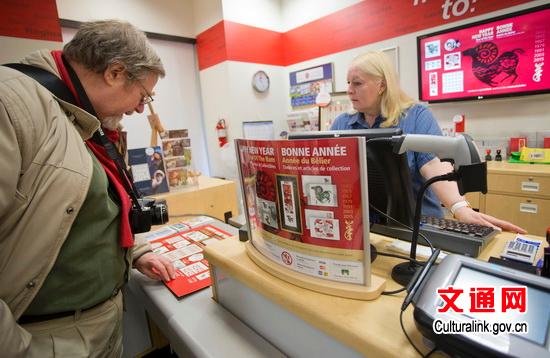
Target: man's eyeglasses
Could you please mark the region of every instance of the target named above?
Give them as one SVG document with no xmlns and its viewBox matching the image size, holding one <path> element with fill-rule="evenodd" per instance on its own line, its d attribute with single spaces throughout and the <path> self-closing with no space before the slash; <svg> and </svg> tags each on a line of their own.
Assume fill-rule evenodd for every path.
<svg viewBox="0 0 550 358">
<path fill-rule="evenodd" d="M 142 88 L 146 94 L 147 95 L 144 95 L 140 102 L 140 105 L 145 105 L 150 103 L 154 101 L 154 99 L 152 96 L 152 94 L 150 94 L 141 81 L 131 74 L 128 74 L 128 78 L 131 80 L 133 80 L 139 83 L 139 84 Z"/>
</svg>

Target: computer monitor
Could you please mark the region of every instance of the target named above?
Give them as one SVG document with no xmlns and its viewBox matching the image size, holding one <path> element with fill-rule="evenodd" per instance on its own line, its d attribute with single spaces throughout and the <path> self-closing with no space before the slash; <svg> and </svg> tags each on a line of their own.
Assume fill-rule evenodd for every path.
<svg viewBox="0 0 550 358">
<path fill-rule="evenodd" d="M 367 170 L 368 194 L 370 206 L 375 208 L 405 225 L 413 227 L 414 209 L 415 201 L 413 195 L 407 157 L 407 153 L 399 154 L 394 153 L 390 141 L 368 141 L 375 138 L 388 138 L 402 134 L 402 130 L 398 128 L 384 128 L 378 129 L 344 130 L 312 132 L 293 132 L 289 133 L 288 139 L 312 139 L 342 137 L 365 137 L 367 149 Z M 394 226 L 399 226 L 373 210 L 369 210 L 372 231 L 373 225 Z"/>
</svg>

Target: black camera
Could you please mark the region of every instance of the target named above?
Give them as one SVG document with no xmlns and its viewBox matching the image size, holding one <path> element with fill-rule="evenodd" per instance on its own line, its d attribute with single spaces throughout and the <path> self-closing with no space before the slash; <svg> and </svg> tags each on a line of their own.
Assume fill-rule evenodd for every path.
<svg viewBox="0 0 550 358">
<path fill-rule="evenodd" d="M 151 228 L 151 225 L 159 225 L 164 224 L 169 221 L 168 208 L 165 200 L 163 199 L 156 200 L 152 198 L 140 198 L 138 201 L 139 207 L 133 206 L 130 212 L 130 223 L 133 234 L 148 232 Z"/>
</svg>

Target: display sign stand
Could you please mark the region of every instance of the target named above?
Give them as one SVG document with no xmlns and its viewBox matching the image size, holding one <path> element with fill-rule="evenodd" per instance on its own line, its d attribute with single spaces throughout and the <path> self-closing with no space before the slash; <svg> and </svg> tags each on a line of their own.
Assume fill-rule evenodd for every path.
<svg viewBox="0 0 550 358">
<path fill-rule="evenodd" d="M 326 294 L 355 299 L 370 300 L 377 298 L 385 289 L 385 279 L 372 275 L 370 270 L 371 250 L 369 240 L 369 228 L 366 147 L 364 138 L 331 138 L 323 139 L 286 141 L 235 140 L 247 221 L 249 242 L 246 246 L 248 256 L 260 267 L 276 277 L 301 287 Z"/>
<path fill-rule="evenodd" d="M 268 259 L 254 247 L 251 242 L 247 242 L 245 247 L 249 257 L 254 263 L 267 272 L 280 279 L 300 287 L 326 294 L 334 296 L 363 300 L 373 300 L 379 297 L 385 289 L 386 283 L 386 279 L 371 273 L 371 279 L 370 286 L 364 286 L 324 280 L 296 272 L 288 269 Z"/>
</svg>

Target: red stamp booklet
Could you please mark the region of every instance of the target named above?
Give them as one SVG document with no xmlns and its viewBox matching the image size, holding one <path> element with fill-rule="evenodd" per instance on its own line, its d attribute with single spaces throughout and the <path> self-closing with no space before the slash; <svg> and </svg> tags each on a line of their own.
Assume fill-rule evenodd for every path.
<svg viewBox="0 0 550 358">
<path fill-rule="evenodd" d="M 204 256 L 203 248 L 211 243 L 231 237 L 232 235 L 212 225 L 204 225 L 176 233 L 169 234 L 168 236 L 151 241 L 153 251 L 163 256 L 173 263 L 176 270 L 177 278 L 171 281 L 165 283 L 175 296 L 179 298 L 204 288 L 210 286 L 211 282 L 209 271 L 208 263 Z"/>
</svg>

